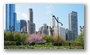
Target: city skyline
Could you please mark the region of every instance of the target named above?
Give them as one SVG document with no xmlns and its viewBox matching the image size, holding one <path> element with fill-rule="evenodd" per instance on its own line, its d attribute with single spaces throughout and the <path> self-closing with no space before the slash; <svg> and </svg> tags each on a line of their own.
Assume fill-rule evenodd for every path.
<svg viewBox="0 0 90 55">
<path fill-rule="evenodd" d="M 33 17 L 34 15 L 34 21 L 33 21 L 36 25 L 36 31 L 38 31 L 40 27 L 44 24 L 48 24 L 46 25 L 50 26 L 50 20 L 51 14 L 53 14 L 58 17 L 59 17 L 59 20 L 65 25 L 62 27 L 68 28 L 68 14 L 72 11 L 76 11 L 78 14 L 78 31 L 80 34 L 80 30 L 79 26 L 84 26 L 84 5 L 82 4 L 63 4 L 65 5 L 59 4 L 41 4 L 43 5 L 39 4 L 15 4 L 16 6 L 16 10 L 15 8 L 17 15 L 17 19 L 19 20 L 23 19 L 27 21 L 29 19 L 28 14 L 29 7 L 30 8 L 32 8 L 34 13 Z M 70 9 L 65 9 L 65 8 L 69 8 Z M 23 9 L 20 9 L 21 8 Z M 44 9 L 45 8 L 47 9 Z M 48 12 L 45 12 L 46 11 Z M 4 19 L 5 21 L 5 18 Z M 4 25 L 5 27 L 5 24 Z"/>
</svg>

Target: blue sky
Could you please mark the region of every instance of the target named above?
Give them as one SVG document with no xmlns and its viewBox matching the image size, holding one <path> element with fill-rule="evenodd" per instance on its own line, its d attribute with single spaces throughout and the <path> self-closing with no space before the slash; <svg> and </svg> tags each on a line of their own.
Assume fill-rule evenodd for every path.
<svg viewBox="0 0 90 55">
<path fill-rule="evenodd" d="M 78 32 L 80 33 L 79 29 L 80 30 L 79 26 L 81 25 L 82 27 L 84 24 L 84 4 L 15 4 L 17 16 L 17 20 L 23 19 L 27 21 L 29 18 L 29 8 L 32 8 L 33 10 L 33 20 L 34 18 L 33 22 L 34 22 L 36 26 L 36 30 L 37 32 L 39 28 L 44 24 L 46 24 L 50 26 L 50 18 L 53 13 L 56 17 L 59 17 L 59 21 L 63 23 L 63 27 L 68 28 L 68 14 L 72 11 L 76 11 L 78 14 Z"/>
</svg>

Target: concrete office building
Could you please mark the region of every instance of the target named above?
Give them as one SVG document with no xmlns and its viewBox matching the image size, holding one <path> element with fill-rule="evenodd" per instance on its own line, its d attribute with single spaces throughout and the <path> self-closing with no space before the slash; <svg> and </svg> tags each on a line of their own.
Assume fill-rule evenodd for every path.
<svg viewBox="0 0 90 55">
<path fill-rule="evenodd" d="M 65 41 L 66 39 L 65 28 L 64 27 L 60 27 L 59 30 L 59 36 L 63 37 Z"/>
<path fill-rule="evenodd" d="M 58 36 L 59 32 L 59 30 L 57 26 L 54 26 L 53 29 L 54 30 L 53 34 L 54 36 Z"/>
<path fill-rule="evenodd" d="M 48 36 L 48 26 L 46 24 L 42 24 L 44 25 L 39 29 L 40 34 L 47 34 Z"/>
<path fill-rule="evenodd" d="M 30 7 L 29 12 L 29 20 L 27 22 L 27 33 L 31 34 L 35 33 L 35 24 L 33 22 L 33 11 Z"/>
<path fill-rule="evenodd" d="M 48 35 L 54 36 L 53 35 L 53 31 L 54 33 L 53 26 L 51 29 L 51 26 L 48 26 Z"/>
<path fill-rule="evenodd" d="M 66 36 L 66 40 L 70 40 L 69 35 L 69 30 L 67 28 L 65 31 Z"/>
<path fill-rule="evenodd" d="M 55 20 L 53 16 L 51 16 L 50 20 L 50 24 L 51 28 L 55 26 Z"/>
<path fill-rule="evenodd" d="M 64 37 L 66 40 L 65 29 L 64 27 L 59 27 L 59 28 L 56 26 L 54 26 L 53 30 L 54 30 L 53 34 L 54 36 L 58 36 L 59 33 L 59 36 Z"/>
<path fill-rule="evenodd" d="M 78 17 L 77 12 L 73 11 L 69 14 L 69 19 L 68 17 L 69 23 L 69 32 L 70 30 L 69 34 L 70 40 L 75 40 L 75 39 L 78 34 Z"/>
</svg>

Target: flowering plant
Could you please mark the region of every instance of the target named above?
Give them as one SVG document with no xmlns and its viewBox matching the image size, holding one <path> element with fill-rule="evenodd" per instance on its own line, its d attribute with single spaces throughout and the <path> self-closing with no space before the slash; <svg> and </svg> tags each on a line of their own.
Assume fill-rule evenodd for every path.
<svg viewBox="0 0 90 55">
<path fill-rule="evenodd" d="M 44 40 L 42 35 L 39 35 L 34 34 L 30 35 L 27 39 L 27 41 L 29 44 L 34 43 L 45 43 L 47 41 Z"/>
</svg>

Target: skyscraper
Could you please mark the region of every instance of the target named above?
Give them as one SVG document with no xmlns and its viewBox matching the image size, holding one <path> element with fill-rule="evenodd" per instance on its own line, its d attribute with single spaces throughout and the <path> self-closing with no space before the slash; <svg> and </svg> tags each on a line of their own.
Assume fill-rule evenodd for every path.
<svg viewBox="0 0 90 55">
<path fill-rule="evenodd" d="M 20 20 L 20 31 L 22 32 L 26 32 L 26 21 L 24 20 Z"/>
<path fill-rule="evenodd" d="M 48 35 L 54 36 L 53 35 L 54 29 L 53 31 L 54 27 L 52 29 L 51 26 L 48 26 Z"/>
<path fill-rule="evenodd" d="M 73 11 L 69 14 L 69 19 L 68 17 L 69 21 L 69 32 L 70 30 L 69 36 L 70 40 L 75 40 L 75 39 L 78 34 L 78 21 L 77 16 L 77 12 Z"/>
<path fill-rule="evenodd" d="M 27 33 L 31 34 L 35 33 L 35 24 L 33 22 L 33 11 L 30 7 L 29 12 L 29 19 L 27 23 Z"/>
<path fill-rule="evenodd" d="M 53 30 L 54 30 L 53 34 L 54 36 L 58 36 L 59 32 L 59 27 L 55 26 L 54 26 Z"/>
<path fill-rule="evenodd" d="M 20 21 L 18 20 L 16 20 L 15 27 L 15 31 L 19 31 L 20 33 Z"/>
<path fill-rule="evenodd" d="M 24 27 L 26 26 L 26 21 L 24 20 L 20 20 L 20 30 Z"/>
<path fill-rule="evenodd" d="M 66 40 L 65 29 L 64 27 L 59 27 L 59 36 L 63 37 L 64 39 L 65 40 Z"/>
<path fill-rule="evenodd" d="M 66 40 L 67 40 L 71 39 L 69 37 L 69 30 L 67 28 L 65 31 L 66 36 Z"/>
<path fill-rule="evenodd" d="M 33 11 L 30 7 L 29 12 L 29 20 L 32 24 L 33 22 Z"/>
<path fill-rule="evenodd" d="M 39 30 L 41 35 L 42 34 L 47 34 L 48 36 L 48 28 L 47 24 L 43 24 L 43 25 Z"/>
<path fill-rule="evenodd" d="M 53 16 L 51 16 L 50 21 L 51 28 L 52 27 L 56 26 L 55 25 L 55 20 Z"/>
<path fill-rule="evenodd" d="M 9 31 L 15 31 L 15 23 L 16 17 L 15 8 L 15 4 L 6 4 L 6 30 Z"/>
</svg>

